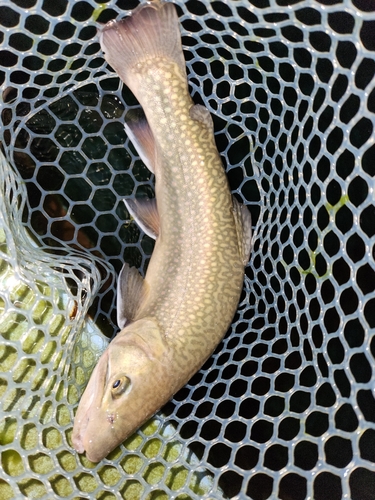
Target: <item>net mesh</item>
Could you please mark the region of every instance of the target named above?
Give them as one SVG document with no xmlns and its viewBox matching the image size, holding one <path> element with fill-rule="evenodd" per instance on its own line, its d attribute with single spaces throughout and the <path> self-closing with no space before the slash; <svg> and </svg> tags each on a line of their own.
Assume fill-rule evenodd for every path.
<svg viewBox="0 0 375 500">
<path fill-rule="evenodd" d="M 134 499 L 244 498 L 375 500 L 375 399 L 373 370 L 375 354 L 375 214 L 374 191 L 375 161 L 375 4 L 369 0 L 250 0 L 177 2 L 193 100 L 206 106 L 213 114 L 216 139 L 234 193 L 248 205 L 254 220 L 254 246 L 239 307 L 230 331 L 200 372 L 155 417 L 99 464 L 93 464 L 73 451 L 70 440 L 74 410 L 98 356 L 115 332 L 115 278 L 124 260 L 144 271 L 154 245 L 129 217 L 122 198 L 153 193 L 153 179 L 124 133 L 124 114 L 138 103 L 105 63 L 96 36 L 96 27 L 133 9 L 138 1 L 12 0 L 0 6 L 1 157 L 0 301 L 0 484 L 1 498 Z"/>
</svg>

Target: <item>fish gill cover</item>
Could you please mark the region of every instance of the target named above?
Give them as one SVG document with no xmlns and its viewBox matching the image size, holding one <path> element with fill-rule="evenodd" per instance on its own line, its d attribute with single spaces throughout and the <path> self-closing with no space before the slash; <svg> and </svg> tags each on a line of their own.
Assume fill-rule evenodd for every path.
<svg viewBox="0 0 375 500">
<path fill-rule="evenodd" d="M 356 499 L 375 500 L 375 400 L 374 396 L 375 320 L 375 205 L 374 201 L 375 143 L 375 8 L 371 1 L 307 0 L 196 1 L 177 2 L 190 87 L 195 102 L 204 104 L 212 113 L 218 145 L 234 194 L 251 208 L 255 232 L 254 245 L 237 314 L 230 331 L 200 372 L 149 422 L 100 464 L 93 464 L 71 448 L 73 412 L 99 354 L 115 332 L 115 278 L 124 260 L 145 272 L 153 242 L 138 229 L 121 200 L 127 196 L 151 196 L 154 179 L 138 157 L 123 129 L 124 115 L 138 104 L 103 60 L 95 29 L 110 19 L 124 16 L 139 2 L 124 0 L 114 2 L 13 0 L 0 7 L 1 140 L 4 156 L 1 161 L 0 300 L 0 498 L 192 499 L 207 498 Z"/>
</svg>

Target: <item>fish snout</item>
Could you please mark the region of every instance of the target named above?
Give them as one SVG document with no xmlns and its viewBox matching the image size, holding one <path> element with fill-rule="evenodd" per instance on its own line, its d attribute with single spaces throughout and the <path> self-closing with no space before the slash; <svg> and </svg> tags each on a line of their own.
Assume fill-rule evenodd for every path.
<svg viewBox="0 0 375 500">
<path fill-rule="evenodd" d="M 80 418 L 75 418 L 72 435 L 72 443 L 73 447 L 78 453 L 83 454 L 86 448 L 85 443 L 85 436 L 87 436 L 87 429 L 89 422 L 89 418 L 86 413 Z"/>
<path fill-rule="evenodd" d="M 85 450 L 83 442 L 80 434 L 78 432 L 76 435 L 73 431 L 72 438 L 72 443 L 73 447 L 78 453 L 82 454 Z"/>
<path fill-rule="evenodd" d="M 99 434 L 95 435 L 91 438 L 88 433 L 82 433 L 78 431 L 77 433 L 73 433 L 72 438 L 72 443 L 74 448 L 77 452 L 81 454 L 85 453 L 88 460 L 95 463 L 101 461 L 111 450 L 106 447 L 103 441 L 103 437 Z"/>
<path fill-rule="evenodd" d="M 106 447 L 100 437 L 97 441 L 95 438 L 87 441 L 84 445 L 84 449 L 86 456 L 86 458 L 92 462 L 96 463 L 101 461 L 102 459 L 106 457 L 111 450 Z"/>
</svg>

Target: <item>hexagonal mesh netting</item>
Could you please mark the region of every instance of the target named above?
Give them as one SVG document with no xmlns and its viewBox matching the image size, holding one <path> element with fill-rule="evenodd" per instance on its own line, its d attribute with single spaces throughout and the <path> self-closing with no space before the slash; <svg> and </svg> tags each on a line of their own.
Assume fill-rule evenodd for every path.
<svg viewBox="0 0 375 500">
<path fill-rule="evenodd" d="M 152 192 L 153 179 L 124 134 L 124 114 L 138 103 L 103 60 L 95 28 L 112 18 L 122 17 L 139 3 L 135 0 L 83 1 L 10 0 L 0 6 L 0 67 L 2 137 L 0 260 L 0 410 L 0 498 L 138 499 L 248 498 L 375 500 L 375 401 L 373 369 L 375 354 L 375 203 L 373 199 L 375 168 L 375 4 L 369 0 L 250 0 L 177 2 L 193 100 L 204 104 L 213 114 L 217 142 L 233 191 L 251 208 L 255 229 L 254 246 L 239 307 L 230 331 L 205 366 L 160 413 L 98 465 L 73 451 L 70 439 L 74 411 L 98 355 L 115 332 L 115 278 L 124 260 L 144 271 L 153 245 L 130 218 L 122 198 Z"/>
</svg>

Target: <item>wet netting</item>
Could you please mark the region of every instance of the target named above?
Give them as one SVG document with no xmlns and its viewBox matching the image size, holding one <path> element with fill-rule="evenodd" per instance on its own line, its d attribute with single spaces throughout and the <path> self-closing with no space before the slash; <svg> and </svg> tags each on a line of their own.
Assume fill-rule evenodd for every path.
<svg viewBox="0 0 375 500">
<path fill-rule="evenodd" d="M 144 272 L 154 245 L 128 214 L 122 198 L 153 194 L 153 179 L 124 133 L 124 115 L 138 103 L 103 60 L 95 28 L 111 19 L 124 16 L 139 3 L 135 0 L 83 1 L 51 0 L 9 0 L 0 4 L 1 163 L 0 294 L 0 499 L 211 499 L 234 498 L 301 500 L 375 499 L 375 401 L 374 397 L 375 325 L 375 133 L 375 4 L 373 0 L 249 0 L 177 2 L 191 92 L 195 102 L 204 104 L 212 113 L 218 147 L 234 194 L 248 205 L 253 217 L 254 245 L 237 314 L 229 332 L 200 372 L 150 421 L 99 464 L 93 464 L 71 448 L 72 418 L 86 383 L 100 353 L 117 330 L 114 309 L 116 278 L 124 260 Z"/>
</svg>

